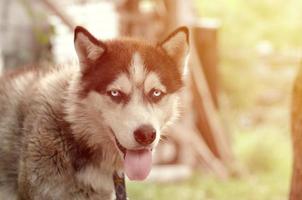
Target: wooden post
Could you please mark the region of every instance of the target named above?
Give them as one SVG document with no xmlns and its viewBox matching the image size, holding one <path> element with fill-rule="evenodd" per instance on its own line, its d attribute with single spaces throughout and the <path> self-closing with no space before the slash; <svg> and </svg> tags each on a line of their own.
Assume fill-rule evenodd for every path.
<svg viewBox="0 0 302 200">
<path fill-rule="evenodd" d="M 218 116 L 218 112 L 211 95 L 208 84 L 205 77 L 203 70 L 201 66 L 199 56 L 197 52 L 196 44 L 193 40 L 191 43 L 191 58 L 192 64 L 190 64 L 190 71 L 192 75 L 193 84 L 192 85 L 193 101 L 193 105 L 196 110 L 196 119 L 197 127 L 202 136 L 206 141 L 209 147 L 215 155 L 223 161 L 227 165 L 231 163 L 233 159 L 233 155 L 230 146 L 229 141 Z"/>
<path fill-rule="evenodd" d="M 200 25 L 194 26 L 192 30 L 193 32 L 194 40 L 196 43 L 196 49 L 199 56 L 200 61 L 202 65 L 203 70 L 205 74 L 206 81 L 207 81 L 212 98 L 216 107 L 218 107 L 218 87 L 219 81 L 217 67 L 218 69 L 218 45 L 217 36 L 218 24 L 214 22 L 215 23 L 207 24 L 205 23 Z"/>
<path fill-rule="evenodd" d="M 165 39 L 163 38 L 179 25 L 178 14 L 179 16 L 178 9 L 179 1 L 177 0 L 163 0 L 166 11 L 164 21 L 164 33 L 160 39 Z"/>
<path fill-rule="evenodd" d="M 217 72 L 218 64 L 217 31 L 218 27 L 217 23 L 200 23 L 192 28 L 192 35 L 195 49 L 198 57 L 199 63 L 201 63 L 202 69 L 206 83 L 207 83 L 212 102 L 214 103 L 215 108 L 218 108 L 218 76 Z M 204 98 L 200 98 L 200 94 L 193 86 L 194 104 L 198 108 L 197 117 L 198 121 L 197 123 L 197 127 L 205 141 L 208 145 L 212 152 L 220 159 L 222 155 L 219 153 L 217 143 L 214 136 L 208 121 L 209 116 L 207 116 L 206 109 L 203 105 Z"/>
<path fill-rule="evenodd" d="M 293 151 L 294 158 L 292 178 L 291 188 L 290 195 L 290 200 L 301 200 L 302 198 L 302 68 L 298 73 L 297 78 L 294 85 L 292 100 L 291 113 L 291 119 L 292 139 L 293 147 L 294 153 Z"/>
<path fill-rule="evenodd" d="M 138 13 L 139 13 L 139 0 L 124 0 L 121 5 L 118 6 L 118 11 L 122 13 L 123 13 L 121 17 L 120 15 L 119 29 L 119 33 L 124 36 L 131 36 L 135 35 L 135 28 L 137 25 L 137 21 L 129 18 L 129 16 L 133 16 Z"/>
<path fill-rule="evenodd" d="M 125 0 L 116 6 L 116 9 L 119 14 L 119 32 L 121 36 L 129 36 L 139 38 L 144 38 L 142 39 L 148 38 L 149 41 L 153 42 L 158 41 L 159 35 L 162 35 L 163 26 L 163 22 L 162 17 L 158 10 L 155 9 L 151 11 L 145 11 L 139 9 L 140 0 Z M 160 4 L 161 1 L 157 1 L 157 4 Z"/>
</svg>

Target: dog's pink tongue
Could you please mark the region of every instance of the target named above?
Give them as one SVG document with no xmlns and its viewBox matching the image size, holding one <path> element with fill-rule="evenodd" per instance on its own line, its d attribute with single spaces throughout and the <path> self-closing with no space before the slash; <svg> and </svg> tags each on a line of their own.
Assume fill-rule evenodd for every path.
<svg viewBox="0 0 302 200">
<path fill-rule="evenodd" d="M 130 180 L 144 180 L 148 175 L 151 169 L 152 161 L 152 155 L 151 150 L 143 149 L 145 150 L 128 150 L 126 151 L 124 165 L 126 174 Z"/>
</svg>

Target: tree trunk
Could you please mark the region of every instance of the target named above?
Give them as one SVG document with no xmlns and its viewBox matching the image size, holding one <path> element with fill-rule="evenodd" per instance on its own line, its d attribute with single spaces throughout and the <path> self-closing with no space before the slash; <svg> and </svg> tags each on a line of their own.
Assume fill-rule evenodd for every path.
<svg viewBox="0 0 302 200">
<path fill-rule="evenodd" d="M 297 78 L 295 82 L 294 87 L 292 99 L 292 114 L 291 112 L 292 120 L 291 118 L 292 137 L 294 161 L 293 167 L 292 182 L 290 196 L 290 200 L 301 200 L 302 198 L 302 69 L 301 69 L 298 74 Z"/>
</svg>

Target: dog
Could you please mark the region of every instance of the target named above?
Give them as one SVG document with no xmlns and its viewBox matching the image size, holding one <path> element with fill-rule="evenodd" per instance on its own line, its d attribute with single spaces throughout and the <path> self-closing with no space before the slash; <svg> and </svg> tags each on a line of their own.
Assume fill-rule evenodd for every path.
<svg viewBox="0 0 302 200">
<path fill-rule="evenodd" d="M 115 198 L 113 181 L 112 177 L 114 172 L 124 172 L 130 180 L 144 180 L 148 175 L 151 169 L 153 151 L 160 140 L 161 134 L 167 127 L 173 123 L 179 114 L 179 100 L 183 89 L 185 65 L 189 51 L 189 33 L 187 27 L 180 27 L 159 44 L 153 44 L 136 39 L 126 38 L 103 41 L 97 39 L 83 27 L 77 26 L 74 33 L 74 44 L 78 59 L 78 65 L 70 66 L 30 68 L 4 73 L 0 79 L 0 199 L 15 200 L 106 200 Z"/>
</svg>

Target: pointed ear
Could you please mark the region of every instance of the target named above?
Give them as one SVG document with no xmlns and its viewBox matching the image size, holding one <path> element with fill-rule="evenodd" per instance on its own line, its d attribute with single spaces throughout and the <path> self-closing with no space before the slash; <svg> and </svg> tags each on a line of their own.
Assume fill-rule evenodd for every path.
<svg viewBox="0 0 302 200">
<path fill-rule="evenodd" d="M 74 44 L 75 48 L 80 64 L 82 70 L 91 62 L 96 61 L 105 51 L 105 44 L 104 44 L 98 40 L 84 28 L 80 26 L 75 27 L 74 36 Z"/>
<path fill-rule="evenodd" d="M 187 27 L 180 27 L 170 34 L 164 41 L 160 43 L 160 45 L 166 52 L 177 64 L 177 65 L 182 68 L 179 70 L 183 71 L 183 70 L 185 63 L 186 58 L 189 52 L 189 31 Z"/>
</svg>

